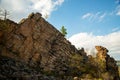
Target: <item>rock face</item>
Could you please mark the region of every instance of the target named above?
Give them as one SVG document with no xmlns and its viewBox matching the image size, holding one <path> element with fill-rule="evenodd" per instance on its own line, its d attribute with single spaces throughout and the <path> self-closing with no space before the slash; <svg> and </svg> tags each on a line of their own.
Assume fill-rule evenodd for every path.
<svg viewBox="0 0 120 80">
<path fill-rule="evenodd" d="M 98 53 L 97 54 L 98 63 L 100 66 L 102 73 L 106 73 L 107 75 L 104 74 L 102 75 L 104 78 L 107 78 L 108 80 L 120 80 L 118 79 L 119 75 L 118 75 L 119 73 L 118 73 L 118 67 L 117 64 L 116 64 L 117 62 L 114 60 L 114 58 L 112 58 L 107 54 L 108 50 L 107 49 L 101 46 L 96 46 L 95 48 L 97 49 Z M 109 78 L 108 76 L 110 76 Z M 107 77 L 108 77 L 108 78 Z"/>
<path fill-rule="evenodd" d="M 33 76 L 35 80 L 72 80 L 74 76 L 78 76 L 80 78 L 85 74 L 86 76 L 88 72 L 87 69 L 89 68 L 83 67 L 88 65 L 89 67 L 93 64 L 89 62 L 89 58 L 84 51 L 84 49 L 78 50 L 68 41 L 64 38 L 64 35 L 63 35 L 50 24 L 47 22 L 42 18 L 40 13 L 36 13 L 36 14 L 33 13 L 29 15 L 27 19 L 22 20 L 19 24 L 13 22 L 9 20 L 0 20 L 0 66 L 0 78 L 9 79 L 10 79 L 11 75 L 13 77 L 11 79 L 15 78 L 19 80 L 24 79 L 22 80 L 27 79 L 32 80 Z M 101 60 L 103 60 L 105 66 L 102 68 L 104 73 L 105 70 L 112 75 L 115 80 L 118 80 L 118 73 L 116 63 L 114 59 L 110 57 L 107 53 L 108 50 L 103 48 L 104 47 L 95 47 L 98 51 L 97 57 L 99 57 L 98 63 Z M 102 76 L 92 76 L 96 78 L 101 77 Z M 95 71 L 101 67 L 97 68 L 98 66 L 97 64 Z M 73 65 L 74 63 L 78 64 L 78 66 Z M 8 68 L 6 69 L 6 71 L 4 67 Z M 76 70 L 74 73 L 72 71 Z M 9 76 L 5 74 L 7 74 L 8 72 Z M 102 75 L 102 72 L 99 73 Z M 95 62 L 95 60 L 92 61 Z M 88 73 L 91 74 L 91 72 Z M 114 71 L 113 73 L 111 72 Z"/>
</svg>

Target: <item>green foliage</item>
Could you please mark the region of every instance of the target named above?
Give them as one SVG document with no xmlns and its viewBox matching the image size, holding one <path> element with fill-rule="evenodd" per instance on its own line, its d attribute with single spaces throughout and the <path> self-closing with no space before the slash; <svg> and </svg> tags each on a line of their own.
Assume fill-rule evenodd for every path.
<svg viewBox="0 0 120 80">
<path fill-rule="evenodd" d="M 71 60 L 69 64 L 70 70 L 71 70 L 70 74 L 73 76 L 82 76 L 80 75 L 86 71 L 84 60 L 83 57 L 79 54 L 73 54 L 75 55 L 71 55 Z"/>
<path fill-rule="evenodd" d="M 8 25 L 7 21 L 3 20 L 0 20 L 0 30 L 3 31 L 7 31 L 8 27 Z"/>
<path fill-rule="evenodd" d="M 4 20 L 0 20 L 0 31 L 4 33 L 2 34 L 7 34 L 10 33 L 14 28 L 15 30 L 15 26 L 13 25 L 18 25 L 12 21 L 11 21 L 8 19 Z"/>
<path fill-rule="evenodd" d="M 79 54 L 73 54 L 75 55 L 71 55 L 71 61 L 69 65 L 71 72 L 70 72 L 72 76 L 76 76 L 80 77 L 84 79 L 90 79 L 95 80 L 92 78 L 99 78 L 98 74 L 99 76 L 98 70 L 99 72 L 97 63 L 95 63 L 94 58 L 92 58 L 85 60 L 85 58 Z"/>
<path fill-rule="evenodd" d="M 61 29 L 60 28 L 61 33 L 65 36 L 67 35 L 67 30 L 63 25 Z"/>
</svg>

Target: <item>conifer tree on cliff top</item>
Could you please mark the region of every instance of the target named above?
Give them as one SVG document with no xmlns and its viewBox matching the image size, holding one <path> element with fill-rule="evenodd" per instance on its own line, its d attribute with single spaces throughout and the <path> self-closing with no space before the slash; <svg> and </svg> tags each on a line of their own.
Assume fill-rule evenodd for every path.
<svg viewBox="0 0 120 80">
<path fill-rule="evenodd" d="M 65 37 L 67 34 L 67 30 L 63 25 L 60 30 L 60 31 Z"/>
</svg>

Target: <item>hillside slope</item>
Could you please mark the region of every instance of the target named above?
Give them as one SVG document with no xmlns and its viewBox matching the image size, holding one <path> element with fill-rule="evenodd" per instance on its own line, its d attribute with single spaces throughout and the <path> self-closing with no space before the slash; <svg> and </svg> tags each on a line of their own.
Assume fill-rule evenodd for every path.
<svg viewBox="0 0 120 80">
<path fill-rule="evenodd" d="M 27 19 L 24 19 L 18 24 L 10 20 L 0 20 L 0 71 L 0 78 L 3 79 L 9 79 L 26 80 L 71 80 L 75 77 L 77 76 L 77 78 L 81 79 L 100 79 L 98 78 L 104 79 L 115 80 L 119 80 L 118 69 L 117 64 L 116 66 L 116 61 L 107 54 L 108 50 L 106 48 L 99 46 L 95 46 L 98 51 L 96 59 L 91 56 L 87 56 L 83 48 L 81 50 L 77 50 L 70 42 L 65 39 L 63 35 L 50 24 L 42 18 L 40 13 L 31 13 L 28 17 Z"/>
</svg>

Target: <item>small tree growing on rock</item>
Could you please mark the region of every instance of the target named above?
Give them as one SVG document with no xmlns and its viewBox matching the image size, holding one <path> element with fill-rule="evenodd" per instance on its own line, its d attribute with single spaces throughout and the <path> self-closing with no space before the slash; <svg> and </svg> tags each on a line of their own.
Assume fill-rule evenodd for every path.
<svg viewBox="0 0 120 80">
<path fill-rule="evenodd" d="M 61 29 L 60 28 L 61 33 L 65 36 L 67 35 L 67 30 L 63 25 Z"/>
</svg>

